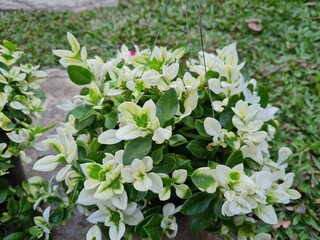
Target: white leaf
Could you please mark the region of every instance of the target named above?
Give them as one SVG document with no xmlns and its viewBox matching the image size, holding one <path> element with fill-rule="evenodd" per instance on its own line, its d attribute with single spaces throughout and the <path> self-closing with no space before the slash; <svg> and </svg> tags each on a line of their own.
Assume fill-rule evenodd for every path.
<svg viewBox="0 0 320 240">
<path fill-rule="evenodd" d="M 109 130 L 108 130 L 100 134 L 98 138 L 98 142 L 102 144 L 115 144 L 120 142 L 121 140 L 116 137 L 116 134 L 117 130 L 113 129 Z"/>
<path fill-rule="evenodd" d="M 176 181 L 174 182 L 180 184 L 185 182 L 187 177 L 187 170 L 183 169 L 177 169 L 179 170 L 174 170 L 172 174 L 172 178 Z"/>
<path fill-rule="evenodd" d="M 295 200 L 300 198 L 301 196 L 301 194 L 297 191 L 293 189 L 288 189 L 287 192 L 290 196 L 291 199 Z"/>
<path fill-rule="evenodd" d="M 221 127 L 222 129 L 220 122 L 213 118 L 206 118 L 204 122 L 204 126 L 205 130 L 209 135 L 214 136 L 218 136 L 220 134 L 221 130 Z"/>
<path fill-rule="evenodd" d="M 86 240 L 102 240 L 102 234 L 100 229 L 97 225 L 93 225 L 95 226 L 92 226 L 89 230 L 86 235 Z"/>
<path fill-rule="evenodd" d="M 44 157 L 40 159 L 34 164 L 33 169 L 37 171 L 39 171 L 48 172 L 53 170 L 57 167 L 59 163 L 59 159 L 65 156 L 63 154 L 59 154 L 57 155 L 49 155 Z"/>
<path fill-rule="evenodd" d="M 256 212 L 257 216 L 263 221 L 266 223 L 271 224 L 277 224 L 278 221 L 277 216 L 274 209 L 271 205 L 263 205 L 259 206 Z"/>
<path fill-rule="evenodd" d="M 67 164 L 67 165 L 60 169 L 56 176 L 56 180 L 59 182 L 63 181 L 65 179 L 66 175 L 71 168 L 72 166 L 71 164 Z"/>
<path fill-rule="evenodd" d="M 193 110 L 196 108 L 198 101 L 198 91 L 196 90 L 194 90 L 190 92 L 184 102 L 184 107 L 185 109 L 189 107 Z"/>
<path fill-rule="evenodd" d="M 292 152 L 289 148 L 285 147 L 283 147 L 279 149 L 278 154 L 278 163 L 281 164 L 289 158 L 289 157 L 292 153 Z"/>
<path fill-rule="evenodd" d="M 43 213 L 43 217 L 47 224 L 48 222 L 49 224 L 49 220 L 51 207 L 50 206 L 46 208 Z"/>
<path fill-rule="evenodd" d="M 152 188 L 151 186 L 150 190 L 155 193 L 160 193 L 163 187 L 163 184 L 161 178 L 155 173 L 148 173 L 148 177 L 151 179 L 152 183 Z"/>
<path fill-rule="evenodd" d="M 67 38 L 73 52 L 75 53 L 79 52 L 80 48 L 80 45 L 76 38 L 70 33 L 68 31 L 67 36 Z"/>
<path fill-rule="evenodd" d="M 125 232 L 125 227 L 124 223 L 120 222 L 119 221 L 119 225 L 117 226 L 114 225 L 110 227 L 109 231 L 109 235 L 110 239 L 115 240 L 121 240 L 121 239 Z"/>
<path fill-rule="evenodd" d="M 144 157 L 141 161 L 143 162 L 144 166 L 144 171 L 147 172 L 151 171 L 153 167 L 153 161 L 151 157 L 148 156 Z"/>
<path fill-rule="evenodd" d="M 174 185 L 174 186 L 176 190 L 176 194 L 179 198 L 183 199 L 187 197 L 186 196 L 187 192 L 191 189 L 185 184 L 181 184 L 177 185 Z"/>
<path fill-rule="evenodd" d="M 133 181 L 135 180 L 133 176 L 132 176 L 134 172 L 131 168 L 127 167 L 125 169 L 124 167 L 121 171 L 121 175 L 124 180 L 129 183 L 135 182 Z"/>
<path fill-rule="evenodd" d="M 135 203 L 129 203 L 128 206 L 128 208 L 132 208 L 131 213 L 129 213 L 126 211 L 124 211 L 124 223 L 125 223 L 132 226 L 136 226 L 139 222 L 143 220 L 143 215 L 139 208 L 137 208 L 137 204 Z M 133 209 L 133 213 L 132 211 Z"/>
<path fill-rule="evenodd" d="M 256 235 L 255 234 L 254 240 L 271 240 L 272 238 L 270 234 L 264 233 L 260 233 Z"/>
<path fill-rule="evenodd" d="M 116 138 L 123 140 L 129 140 L 137 138 L 141 136 L 143 136 L 143 131 L 139 129 L 134 125 L 136 124 L 131 124 L 124 126 L 117 130 L 116 134 Z"/>
<path fill-rule="evenodd" d="M 116 207 L 122 210 L 125 210 L 127 207 L 128 201 L 128 197 L 126 191 L 124 191 L 120 194 L 114 195 L 110 200 L 111 203 Z"/>
<path fill-rule="evenodd" d="M 97 189 L 93 197 L 99 200 L 107 200 L 111 199 L 114 195 L 114 191 L 113 190 L 109 185 L 107 182 L 102 182 Z"/>
<path fill-rule="evenodd" d="M 98 210 L 89 215 L 90 216 L 86 219 L 91 223 L 96 224 L 99 222 L 104 222 L 106 218 L 107 217 L 105 213 L 100 210 Z"/>
<path fill-rule="evenodd" d="M 4 107 L 7 102 L 7 95 L 5 93 L 1 92 L 0 93 L 0 108 Z"/>
<path fill-rule="evenodd" d="M 95 189 L 87 190 L 83 188 L 80 193 L 77 200 L 77 203 L 85 206 L 88 206 L 96 204 L 97 200 L 93 198 L 93 196 L 96 190 Z"/>
<path fill-rule="evenodd" d="M 161 144 L 166 140 L 170 139 L 171 135 L 172 137 L 172 132 L 170 130 L 163 128 L 160 127 L 156 129 L 153 135 L 152 140 L 155 141 L 156 144 Z"/>
<path fill-rule="evenodd" d="M 164 188 L 163 188 L 161 192 L 159 194 L 159 198 L 161 201 L 165 201 L 169 199 L 171 195 L 171 191 L 170 187 L 166 187 Z"/>
<path fill-rule="evenodd" d="M 75 57 L 75 53 L 71 51 L 67 50 L 52 50 L 52 53 L 57 56 L 61 58 L 71 58 Z"/>
<path fill-rule="evenodd" d="M 165 79 L 170 80 L 174 79 L 177 75 L 179 70 L 179 63 L 174 63 L 169 66 L 163 66 L 163 75 Z"/>
<path fill-rule="evenodd" d="M 134 182 L 134 186 L 136 190 L 144 192 L 149 190 L 150 188 L 151 190 L 152 184 L 152 180 L 148 177 L 144 177 L 143 180 L 137 180 Z"/>
</svg>

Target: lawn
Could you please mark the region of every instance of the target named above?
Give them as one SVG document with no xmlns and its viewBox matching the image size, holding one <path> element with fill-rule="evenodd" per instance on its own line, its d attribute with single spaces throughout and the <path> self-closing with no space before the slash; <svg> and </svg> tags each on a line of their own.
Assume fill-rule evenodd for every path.
<svg viewBox="0 0 320 240">
<path fill-rule="evenodd" d="M 218 48 L 237 41 L 240 59 L 246 61 L 245 76 L 254 78 L 268 88 L 271 102 L 279 108 L 280 135 L 279 142 L 273 143 L 276 149 L 287 145 L 295 152 L 289 161 L 291 170 L 296 173 L 295 187 L 302 193 L 302 198 L 289 206 L 279 208 L 280 216 L 279 230 L 272 232 L 281 239 L 320 239 L 320 231 L 320 103 L 320 4 L 298 0 L 278 1 L 217 0 L 213 1 L 205 0 L 202 4 L 204 42 L 205 51 L 213 51 Z M 158 45 L 165 45 L 170 47 L 185 46 L 189 48 L 188 55 L 195 57 L 200 49 L 200 42 L 197 1 L 190 1 L 186 10 L 186 1 L 169 1 L 167 13 L 161 28 L 160 20 L 164 7 L 165 1 L 153 1 L 123 0 L 117 9 L 101 9 L 76 13 L 53 13 L 42 11 L 25 12 L 21 11 L 0 11 L 0 39 L 7 39 L 19 45 L 26 54 L 23 60 L 42 65 L 46 68 L 58 65 L 57 58 L 51 53 L 51 49 L 67 49 L 66 32 L 72 32 L 87 49 L 90 55 L 98 54 L 106 59 L 114 54 L 123 43 L 131 47 L 136 44 L 143 48 L 152 46 L 157 32 L 159 31 Z M 188 17 L 189 37 L 187 32 L 186 13 Z"/>
</svg>

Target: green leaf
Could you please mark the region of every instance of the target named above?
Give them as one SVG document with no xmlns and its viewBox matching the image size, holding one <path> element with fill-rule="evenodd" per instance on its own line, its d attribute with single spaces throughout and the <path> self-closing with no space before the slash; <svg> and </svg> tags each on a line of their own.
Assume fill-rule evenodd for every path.
<svg viewBox="0 0 320 240">
<path fill-rule="evenodd" d="M 138 191 L 133 187 L 131 187 L 130 190 L 130 195 L 129 195 L 132 201 L 137 202 L 138 202 L 146 198 L 147 194 L 147 192 L 144 192 Z"/>
<path fill-rule="evenodd" d="M 1 62 L 0 63 L 0 68 L 1 68 L 7 71 L 10 71 L 10 68 L 5 64 Z"/>
<path fill-rule="evenodd" d="M 60 223 L 65 219 L 65 215 L 64 210 L 62 207 L 60 207 L 56 209 L 50 214 L 49 222 L 50 220 L 50 223 Z"/>
<path fill-rule="evenodd" d="M 80 95 L 84 96 L 89 94 L 90 90 L 91 89 L 87 87 L 83 87 L 80 91 Z"/>
<path fill-rule="evenodd" d="M 180 134 L 176 134 L 172 136 L 169 140 L 169 145 L 175 147 L 175 146 L 179 146 L 184 144 L 187 143 L 187 139 L 183 136 Z"/>
<path fill-rule="evenodd" d="M 220 165 L 216 162 L 212 161 L 208 161 L 208 167 L 211 169 L 216 169 L 217 165 Z"/>
<path fill-rule="evenodd" d="M 186 148 L 195 156 L 200 159 L 205 159 L 209 158 L 212 153 L 208 151 L 207 150 L 208 143 L 206 141 L 198 139 L 194 139 L 188 144 Z"/>
<path fill-rule="evenodd" d="M 17 233 L 12 233 L 9 235 L 8 235 L 1 240 L 23 240 L 25 235 L 23 232 L 15 232 Z"/>
<path fill-rule="evenodd" d="M 77 65 L 69 65 L 67 68 L 68 74 L 71 81 L 78 85 L 83 85 L 91 83 L 92 79 L 93 81 L 93 76 L 90 70 L 81 66 Z"/>
<path fill-rule="evenodd" d="M 109 113 L 105 115 L 105 119 L 104 126 L 108 129 L 114 129 L 118 121 L 118 111 L 115 109 L 113 109 L 113 110 L 109 112 Z"/>
<path fill-rule="evenodd" d="M 77 120 L 75 122 L 75 127 L 77 130 L 81 130 L 91 125 L 92 125 L 92 124 L 95 120 L 95 116 L 93 115 L 88 118 L 79 120 Z"/>
<path fill-rule="evenodd" d="M 84 171 L 90 178 L 95 179 L 99 179 L 99 177 L 100 173 L 103 169 L 101 165 L 96 163 L 93 163 L 89 164 L 85 166 Z"/>
<path fill-rule="evenodd" d="M 51 204 L 59 205 L 63 205 L 64 203 L 62 198 L 55 196 L 50 196 L 47 198 L 47 202 Z"/>
<path fill-rule="evenodd" d="M 209 172 L 213 170 L 208 169 L 208 172 L 207 169 L 199 168 L 200 169 L 196 169 L 192 175 L 191 178 L 193 182 L 197 188 L 203 191 L 209 190 L 215 191 L 216 187 L 216 181 L 211 172 Z"/>
<path fill-rule="evenodd" d="M 215 78 L 219 78 L 220 74 L 219 73 L 215 71 L 210 70 L 208 71 L 207 71 L 205 76 L 207 80 L 208 79 Z"/>
<path fill-rule="evenodd" d="M 151 137 L 139 137 L 139 138 L 132 140 L 129 142 L 124 151 L 123 159 L 124 165 L 128 165 L 131 164 L 132 161 L 137 158 L 140 159 L 144 158 L 150 152 L 152 144 L 151 145 L 152 141 Z"/>
<path fill-rule="evenodd" d="M 243 163 L 244 160 L 243 155 L 241 150 L 237 150 L 233 152 L 229 157 L 226 162 L 226 165 L 231 168 L 239 164 Z"/>
<path fill-rule="evenodd" d="M 184 118 L 183 117 L 182 121 L 184 124 L 193 129 L 194 127 L 195 129 L 195 124 L 194 119 L 190 116 L 188 116 Z"/>
<path fill-rule="evenodd" d="M 246 221 L 242 223 L 238 231 L 238 237 L 241 238 L 249 238 L 254 236 L 255 232 L 255 228 L 253 223 L 251 222 Z"/>
<path fill-rule="evenodd" d="M 163 157 L 163 154 L 164 146 L 162 146 L 158 148 L 152 152 L 151 157 L 153 160 L 154 164 L 158 164 L 162 161 Z"/>
<path fill-rule="evenodd" d="M 234 95 L 230 97 L 228 101 L 228 105 L 226 106 L 230 107 L 234 107 L 236 104 L 240 99 L 241 98 L 237 95 Z"/>
<path fill-rule="evenodd" d="M 159 164 L 154 166 L 153 168 L 153 172 L 160 173 L 169 173 L 174 169 L 176 160 L 175 159 L 174 157 L 167 155 L 166 154 L 163 158 L 163 159 Z"/>
<path fill-rule="evenodd" d="M 229 217 L 223 215 L 222 212 L 222 206 L 224 202 L 225 201 L 221 198 L 219 198 L 216 202 L 214 206 L 214 212 L 216 215 L 217 216 L 222 219 L 225 220 L 229 219 Z"/>
<path fill-rule="evenodd" d="M 9 198 L 7 207 L 8 213 L 10 216 L 14 216 L 18 213 L 19 207 L 19 205 L 17 201 L 12 198 Z"/>
<path fill-rule="evenodd" d="M 11 51 L 16 51 L 17 49 L 17 45 L 14 44 L 9 41 L 5 40 L 3 40 L 3 45 Z"/>
<path fill-rule="evenodd" d="M 230 138 L 226 135 L 224 135 L 224 140 L 227 144 L 228 146 L 232 148 L 236 148 L 235 142 L 238 140 L 236 136 L 235 136 L 231 138 Z"/>
<path fill-rule="evenodd" d="M 8 193 L 8 182 L 4 179 L 1 178 L 0 181 L 0 203 L 2 203 L 7 199 Z"/>
<path fill-rule="evenodd" d="M 214 208 L 213 206 L 214 202 L 211 202 L 211 203 L 208 209 L 207 210 L 199 214 L 193 215 L 191 218 L 191 227 L 192 231 L 198 232 L 203 231 L 213 224 L 216 217 L 216 216 L 214 212 Z"/>
<path fill-rule="evenodd" d="M 170 89 L 160 97 L 156 104 L 156 114 L 159 119 L 161 125 L 162 127 L 164 123 L 168 121 L 174 117 L 178 109 L 178 97 L 176 92 L 174 88 L 172 88 Z"/>
<path fill-rule="evenodd" d="M 186 169 L 190 175 L 193 171 L 193 168 L 191 164 L 191 160 L 180 157 L 183 155 L 176 155 L 176 162 L 174 170 L 175 169 Z"/>
<path fill-rule="evenodd" d="M 202 105 L 198 105 L 193 111 L 191 117 L 195 118 L 199 118 L 203 116 L 204 112 L 204 107 Z"/>
<path fill-rule="evenodd" d="M 162 215 L 160 214 L 154 214 L 149 221 L 143 228 L 148 235 L 151 240 L 161 240 L 162 238 L 163 233 L 163 229 L 161 227 L 161 222 L 163 219 Z"/>
<path fill-rule="evenodd" d="M 219 117 L 219 121 L 222 127 L 229 131 L 234 127 L 232 122 L 232 118 L 234 115 L 234 113 L 231 108 L 225 108 L 223 112 L 222 111 Z"/>
<path fill-rule="evenodd" d="M 182 207 L 180 212 L 186 215 L 190 216 L 198 214 L 208 210 L 209 206 L 211 202 L 214 198 L 215 197 L 214 195 L 210 195 L 206 193 L 202 192 L 201 192 L 194 194 L 192 197 L 185 201 L 185 202 Z"/>
<path fill-rule="evenodd" d="M 259 95 L 261 99 L 260 100 L 260 104 L 262 108 L 265 108 L 267 106 L 269 98 L 268 96 L 268 92 L 266 88 L 261 85 L 259 85 L 258 90 L 258 97 Z"/>
<path fill-rule="evenodd" d="M 149 235 L 145 232 L 144 227 L 150 220 L 153 216 L 154 215 L 150 215 L 144 214 L 145 216 L 145 218 L 136 225 L 134 231 L 136 235 L 142 238 L 147 238 L 148 236 Z M 159 210 L 156 212 L 159 212 L 160 208 Z"/>
<path fill-rule="evenodd" d="M 198 133 L 202 136 L 206 137 L 210 137 L 205 130 L 204 126 L 204 122 L 201 120 L 196 120 L 195 123 L 195 127 Z"/>
<path fill-rule="evenodd" d="M 78 106 L 71 111 L 70 114 L 72 114 L 75 118 L 81 120 L 79 119 L 84 119 L 89 118 L 93 113 L 94 115 L 94 111 L 90 105 L 80 105 Z"/>
</svg>

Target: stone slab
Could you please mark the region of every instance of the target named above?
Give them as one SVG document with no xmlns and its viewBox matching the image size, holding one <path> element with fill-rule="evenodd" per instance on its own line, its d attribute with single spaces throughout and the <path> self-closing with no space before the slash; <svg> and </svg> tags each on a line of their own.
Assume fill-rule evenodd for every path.
<svg viewBox="0 0 320 240">
<path fill-rule="evenodd" d="M 76 12 L 85 10 L 90 9 L 110 7 L 117 7 L 119 4 L 119 0 L 0 0 L 0 9 L 5 10 L 36 10 L 59 11 L 71 11 Z"/>
</svg>

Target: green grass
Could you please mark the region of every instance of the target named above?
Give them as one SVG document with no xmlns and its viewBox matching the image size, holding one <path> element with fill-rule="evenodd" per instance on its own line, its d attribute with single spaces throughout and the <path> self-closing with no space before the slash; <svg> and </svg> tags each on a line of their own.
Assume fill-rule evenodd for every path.
<svg viewBox="0 0 320 240">
<path fill-rule="evenodd" d="M 290 167 L 296 174 L 295 186 L 302 194 L 302 198 L 289 206 L 281 207 L 281 220 L 292 222 L 288 229 L 280 228 L 275 234 L 284 239 L 320 239 L 320 231 L 320 109 L 320 3 L 311 7 L 306 6 L 305 1 L 296 0 L 278 1 L 249 1 L 241 0 L 211 1 L 202 1 L 202 7 L 205 41 L 205 50 L 210 51 L 237 41 L 240 58 L 246 61 L 245 76 L 250 76 L 267 86 L 270 91 L 271 102 L 280 108 L 279 117 L 281 124 L 281 141 L 274 144 L 276 149 L 287 145 L 295 152 L 290 161 Z M 72 32 L 88 50 L 91 56 L 96 54 L 106 59 L 114 54 L 116 49 L 124 43 L 130 46 L 136 44 L 142 47 L 152 47 L 156 33 L 160 26 L 159 22 L 165 2 L 132 0 L 122 2 L 118 9 L 101 9 L 76 13 L 53 13 L 37 11 L 33 12 L 13 11 L 0 12 L 0 39 L 7 39 L 18 44 L 26 53 L 25 60 L 47 66 L 54 66 L 58 64 L 57 59 L 51 53 L 51 49 L 67 48 L 66 31 Z M 186 31 L 185 1 L 170 1 L 167 16 L 159 33 L 158 45 L 175 46 L 187 46 L 188 42 Z M 195 1 L 190 1 L 188 10 L 190 33 L 189 55 L 195 57 L 200 47 L 197 6 Z M 249 29 L 246 21 L 251 18 L 260 18 L 263 29 L 259 33 Z"/>
</svg>

